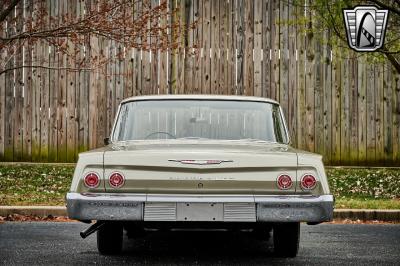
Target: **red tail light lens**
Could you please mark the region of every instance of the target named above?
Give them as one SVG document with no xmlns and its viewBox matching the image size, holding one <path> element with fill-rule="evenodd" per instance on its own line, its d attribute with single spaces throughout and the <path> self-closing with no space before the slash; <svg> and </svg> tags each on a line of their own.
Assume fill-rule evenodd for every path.
<svg viewBox="0 0 400 266">
<path fill-rule="evenodd" d="M 91 188 L 95 188 L 99 186 L 100 180 L 99 176 L 96 173 L 92 172 L 87 174 L 86 175 L 84 179 L 84 183 L 86 187 Z"/>
<path fill-rule="evenodd" d="M 301 179 L 301 185 L 302 189 L 309 190 L 313 189 L 315 188 L 317 183 L 315 177 L 313 175 L 309 174 L 305 174 Z"/>
<path fill-rule="evenodd" d="M 115 172 L 113 173 L 112 173 L 109 179 L 109 182 L 112 187 L 118 188 L 123 186 L 125 181 L 124 177 L 121 173 Z"/>
<path fill-rule="evenodd" d="M 284 190 L 289 189 L 291 188 L 293 184 L 292 180 L 290 176 L 285 174 L 281 174 L 277 179 L 277 184 L 278 188 Z"/>
</svg>

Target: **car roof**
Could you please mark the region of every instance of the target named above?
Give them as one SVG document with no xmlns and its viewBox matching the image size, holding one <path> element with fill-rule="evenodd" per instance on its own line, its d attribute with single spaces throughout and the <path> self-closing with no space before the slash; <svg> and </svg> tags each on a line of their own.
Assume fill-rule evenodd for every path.
<svg viewBox="0 0 400 266">
<path fill-rule="evenodd" d="M 133 101 L 159 100 L 220 100 L 243 101 L 266 102 L 276 104 L 280 104 L 276 101 L 268 98 L 249 96 L 227 95 L 208 95 L 200 94 L 202 95 L 190 94 L 170 94 L 168 95 L 157 95 L 137 96 L 124 99 L 121 103 Z"/>
</svg>

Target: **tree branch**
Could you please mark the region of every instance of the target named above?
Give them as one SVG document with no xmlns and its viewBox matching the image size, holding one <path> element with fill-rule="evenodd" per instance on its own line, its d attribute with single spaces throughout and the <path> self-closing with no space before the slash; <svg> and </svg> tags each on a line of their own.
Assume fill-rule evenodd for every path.
<svg viewBox="0 0 400 266">
<path fill-rule="evenodd" d="M 374 3 L 380 7 L 383 8 L 388 9 L 388 10 L 393 12 L 397 14 L 398 15 L 400 15 L 400 10 L 395 8 L 394 7 L 381 2 L 382 1 L 376 0 L 368 0 Z"/>
<path fill-rule="evenodd" d="M 399 73 L 400 75 L 400 63 L 395 57 L 392 53 L 387 52 L 383 50 L 382 53 L 384 53 L 387 58 L 391 63 L 396 70 L 398 74 Z"/>
<path fill-rule="evenodd" d="M 336 25 L 335 20 L 331 11 L 327 2 L 327 8 L 331 21 L 330 21 L 334 32 L 338 38 L 346 43 L 347 41 L 346 37 L 343 37 L 340 33 L 339 29 L 337 29 Z M 329 25 L 329 20 L 324 17 L 323 18 Z"/>
<path fill-rule="evenodd" d="M 3 22 L 6 18 L 12 11 L 15 7 L 21 0 L 13 0 L 10 4 L 5 10 L 1 11 L 0 16 L 0 22 Z"/>
<path fill-rule="evenodd" d="M 80 71 L 91 71 L 94 69 L 92 68 L 80 68 L 62 67 L 52 67 L 37 65 L 21 65 L 23 66 L 18 66 L 10 68 L 4 69 L 0 71 L 0 75 L 6 72 L 23 68 L 38 68 L 50 70 L 65 70 L 77 72 Z"/>
</svg>

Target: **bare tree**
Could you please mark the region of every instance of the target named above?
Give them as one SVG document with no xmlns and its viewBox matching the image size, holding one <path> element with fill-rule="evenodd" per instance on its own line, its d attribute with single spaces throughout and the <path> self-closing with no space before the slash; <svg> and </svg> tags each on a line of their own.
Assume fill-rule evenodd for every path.
<svg viewBox="0 0 400 266">
<path fill-rule="evenodd" d="M 171 22 L 170 18 L 179 10 L 168 7 L 167 0 L 160 1 L 159 5 L 152 6 L 149 1 L 126 0 L 102 1 L 96 5 L 86 6 L 83 15 L 68 13 L 53 16 L 49 15 L 45 0 L 33 0 L 29 1 L 17 0 L 4 0 L 3 5 L 0 9 L 0 74 L 8 70 L 26 67 L 51 68 L 51 66 L 44 65 L 42 60 L 40 64 L 33 62 L 29 65 L 14 65 L 7 67 L 9 61 L 22 46 L 28 43 L 32 45 L 39 41 L 46 42 L 59 53 L 75 56 L 83 51 L 76 46 L 87 46 L 89 37 L 105 38 L 117 42 L 127 49 L 136 48 L 144 51 L 174 49 L 181 45 L 177 36 L 184 34 L 185 30 L 179 21 Z M 69 70 L 81 70 L 98 68 L 114 58 L 107 58 L 91 57 L 84 60 Z M 30 4 L 31 16 L 24 19 L 22 25 L 16 22 L 18 17 L 13 14 L 21 14 L 25 4 Z M 121 57 L 124 51 L 120 51 L 115 57 Z M 188 27 L 195 27 L 195 22 Z M 75 49 L 69 49 L 73 45 Z"/>
</svg>

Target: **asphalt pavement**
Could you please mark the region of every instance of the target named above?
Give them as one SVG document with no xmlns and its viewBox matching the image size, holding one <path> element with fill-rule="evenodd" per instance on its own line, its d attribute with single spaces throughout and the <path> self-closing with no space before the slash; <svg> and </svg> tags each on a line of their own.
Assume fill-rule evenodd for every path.
<svg viewBox="0 0 400 266">
<path fill-rule="evenodd" d="M 153 232 L 140 239 L 124 239 L 124 247 L 123 254 L 116 256 L 103 256 L 98 254 L 96 246 L 96 234 L 92 235 L 85 239 L 80 239 L 79 232 L 88 226 L 80 223 L 22 222 L 7 222 L 0 225 L 0 265 L 36 265 L 40 264 L 53 265 L 85 265 L 89 264 L 104 265 L 119 265 L 124 264 L 134 265 L 153 264 L 206 265 L 214 264 L 231 265 L 287 265 L 400 265 L 400 225 L 388 224 L 324 224 L 312 226 L 302 225 L 300 249 L 297 257 L 288 259 L 274 257 L 272 241 L 256 240 L 248 234 L 237 232 L 231 233 L 215 231 L 211 232 Z"/>
</svg>

